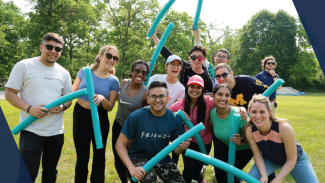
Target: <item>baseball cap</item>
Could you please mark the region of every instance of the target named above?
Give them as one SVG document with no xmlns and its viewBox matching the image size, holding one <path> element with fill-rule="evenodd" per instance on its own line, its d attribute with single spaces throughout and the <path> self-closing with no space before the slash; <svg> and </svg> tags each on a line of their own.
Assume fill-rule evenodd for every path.
<svg viewBox="0 0 325 183">
<path fill-rule="evenodd" d="M 176 55 L 172 55 L 170 56 L 169 56 L 166 62 L 166 65 L 170 62 L 174 60 L 180 60 L 178 61 L 182 62 L 180 57 Z"/>
<path fill-rule="evenodd" d="M 192 75 L 194 76 L 190 77 L 187 83 L 187 86 L 193 84 L 197 84 L 201 86 L 202 87 L 204 87 L 204 82 L 202 78 L 203 77 L 201 77 L 198 75 Z"/>
</svg>

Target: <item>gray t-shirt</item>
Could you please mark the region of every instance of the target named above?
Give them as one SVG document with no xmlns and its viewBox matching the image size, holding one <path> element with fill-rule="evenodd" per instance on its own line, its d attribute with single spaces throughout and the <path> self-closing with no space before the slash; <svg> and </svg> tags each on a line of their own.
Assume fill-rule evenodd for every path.
<svg viewBox="0 0 325 183">
<path fill-rule="evenodd" d="M 69 72 L 56 62 L 54 66 L 47 66 L 42 63 L 36 57 L 24 60 L 17 63 L 12 70 L 8 81 L 5 86 L 12 89 L 19 90 L 19 94 L 21 99 L 28 104 L 33 106 L 43 104 L 48 104 L 64 95 L 72 92 L 71 85 L 71 78 Z M 63 112 L 57 114 L 53 114 L 49 113 L 44 117 L 35 121 L 25 129 L 40 136 L 51 136 L 64 133 L 63 120 Z M 21 122 L 31 115 L 26 112 L 27 111 L 20 110 L 19 121 Z"/>
</svg>

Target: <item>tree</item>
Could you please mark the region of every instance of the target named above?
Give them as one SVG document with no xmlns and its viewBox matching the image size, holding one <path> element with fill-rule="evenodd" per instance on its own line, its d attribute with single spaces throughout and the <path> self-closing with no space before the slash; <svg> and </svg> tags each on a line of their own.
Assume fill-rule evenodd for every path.
<svg viewBox="0 0 325 183">
<path fill-rule="evenodd" d="M 0 71 L 0 78 L 8 78 L 11 70 L 15 63 L 27 57 L 26 56 L 25 51 L 28 46 L 26 43 L 27 36 L 26 33 L 27 32 L 26 25 L 28 24 L 28 20 L 24 19 L 24 16 L 21 11 L 18 7 L 14 5 L 12 1 L 5 3 L 1 0 L 0 1 L 0 66 L 1 64 Z"/>
</svg>

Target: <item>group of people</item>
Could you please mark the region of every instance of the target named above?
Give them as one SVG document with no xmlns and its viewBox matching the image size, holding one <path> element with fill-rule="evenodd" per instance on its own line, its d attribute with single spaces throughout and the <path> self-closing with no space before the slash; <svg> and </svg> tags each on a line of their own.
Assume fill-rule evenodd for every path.
<svg viewBox="0 0 325 183">
<path fill-rule="evenodd" d="M 121 83 L 115 75 L 115 65 L 119 59 L 118 49 L 110 44 L 102 47 L 90 68 L 95 92 L 92 102 L 97 105 L 103 144 L 103 149 L 97 149 L 96 146 L 88 96 L 79 97 L 74 105 L 73 118 L 73 136 L 77 159 L 75 169 L 75 183 L 87 182 L 90 147 L 91 141 L 93 148 L 93 161 L 90 182 L 105 182 L 105 153 L 110 125 L 108 114 L 118 101 L 118 106 L 112 129 L 112 146 L 116 170 L 122 183 L 127 183 L 131 176 L 143 183 L 157 182 L 158 178 L 164 182 L 177 183 L 181 182 L 190 183 L 194 180 L 200 183 L 205 182 L 201 174 L 203 163 L 185 156 L 184 154 L 188 148 L 200 152 L 196 139 L 192 137 L 181 143 L 172 153 L 172 157 L 166 156 L 148 172 L 143 169 L 143 165 L 188 129 L 174 113 L 181 109 L 194 125 L 202 122 L 205 129 L 199 133 L 209 154 L 213 144 L 215 158 L 228 163 L 229 143 L 236 143 L 236 156 L 235 167 L 243 169 L 253 156 L 255 163 L 249 174 L 264 183 L 271 182 L 280 182 L 289 173 L 297 182 L 319 182 L 306 153 L 296 139 L 292 128 L 287 120 L 275 117 L 276 100 L 275 92 L 268 98 L 261 95 L 279 77 L 275 72 L 276 62 L 274 57 L 270 56 L 262 60 L 263 71 L 255 77 L 244 75 L 235 76 L 229 65 L 230 53 L 225 48 L 218 50 L 214 58 L 215 66 L 206 60 L 206 48 L 200 43 L 199 28 L 193 32 L 195 36 L 195 45 L 188 53 L 188 62 L 170 52 L 166 46 L 162 47 L 161 54 L 166 60 L 166 75 L 158 74 L 150 77 L 148 87 L 143 84 L 149 72 L 149 64 L 142 60 L 137 60 L 132 63 L 128 79 L 124 79 Z M 64 46 L 64 40 L 56 33 L 46 33 L 43 38 L 40 47 L 41 56 L 20 61 L 14 66 L 6 86 L 5 96 L 8 102 L 20 110 L 20 122 L 30 115 L 40 118 L 20 133 L 19 149 L 32 180 L 34 183 L 38 173 L 40 163 L 42 159 L 42 182 L 56 182 L 58 165 L 64 140 L 63 112 L 71 106 L 71 101 L 47 110 L 43 106 L 67 94 L 87 87 L 83 67 L 78 73 L 72 86 L 69 72 L 57 63 Z M 240 128 L 236 134 L 230 134 L 232 118 L 235 113 L 241 115 Z M 215 176 L 218 182 L 227 182 L 227 172 L 215 167 Z M 178 169 L 178 156 L 183 154 L 184 172 L 180 173 Z M 154 31 L 152 38 L 156 45 L 160 42 Z M 275 176 L 274 171 L 281 168 L 280 172 Z M 234 182 L 239 183 L 240 179 L 236 177 Z"/>
</svg>

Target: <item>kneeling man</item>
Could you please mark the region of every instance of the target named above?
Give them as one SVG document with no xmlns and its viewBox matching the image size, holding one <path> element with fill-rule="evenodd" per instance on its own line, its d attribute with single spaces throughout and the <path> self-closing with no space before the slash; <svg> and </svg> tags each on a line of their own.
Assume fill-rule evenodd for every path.
<svg viewBox="0 0 325 183">
<path fill-rule="evenodd" d="M 165 107 L 169 100 L 168 89 L 165 82 L 157 81 L 153 81 L 149 86 L 148 96 L 147 99 L 150 106 L 139 109 L 130 114 L 125 123 L 122 129 L 116 144 L 116 149 L 121 159 L 129 170 L 130 174 L 142 183 L 150 182 L 151 183 L 157 181 L 157 174 L 162 181 L 172 183 L 181 183 L 185 182 L 178 169 L 169 156 L 164 157 L 156 166 L 146 173 L 142 166 L 169 144 L 169 142 L 174 140 L 184 133 L 184 128 L 181 119 Z M 188 141 L 182 143 L 173 152 L 180 154 L 186 150 L 190 143 L 191 139 L 186 140 Z M 133 138 L 134 139 L 129 151 L 127 151 L 128 141 Z"/>
</svg>

